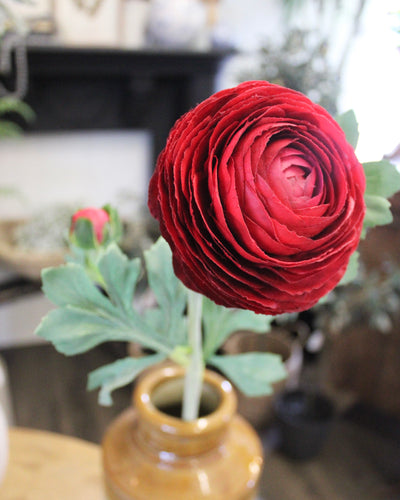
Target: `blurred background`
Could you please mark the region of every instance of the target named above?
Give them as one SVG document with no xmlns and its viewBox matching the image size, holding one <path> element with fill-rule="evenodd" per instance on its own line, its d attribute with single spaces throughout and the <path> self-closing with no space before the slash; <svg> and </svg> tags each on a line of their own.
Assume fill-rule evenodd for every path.
<svg viewBox="0 0 400 500">
<path fill-rule="evenodd" d="M 119 391 L 114 408 L 98 408 L 95 394 L 85 393 L 86 375 L 91 370 L 124 354 L 127 346 L 107 345 L 72 359 L 64 358 L 32 333 L 50 306 L 40 291 L 40 270 L 63 261 L 69 217 L 78 207 L 111 203 L 119 209 L 125 224 L 124 250 L 130 255 L 140 254 L 158 233 L 147 212 L 147 183 L 174 120 L 213 92 L 252 79 L 265 79 L 300 91 L 335 115 L 354 109 L 361 133 L 356 152 L 361 162 L 385 158 L 400 167 L 400 4 L 396 0 L 113 0 L 0 0 L 0 362 L 0 396 L 10 424 L 56 431 L 99 443 L 109 421 L 130 402 L 131 388 Z M 399 261 L 400 223 L 400 195 L 392 198 L 393 224 L 371 230 L 361 248 L 361 268 L 355 283 L 331 293 L 325 303 L 297 316 L 282 318 L 268 338 L 237 335 L 226 346 L 227 353 L 252 349 L 274 350 L 286 358 L 289 375 L 284 387 L 277 388 L 277 396 L 288 388 L 318 390 L 334 404 L 336 418 L 322 451 L 305 461 L 294 461 L 275 450 L 281 438 L 275 430 L 271 398 L 241 402 L 241 409 L 260 431 L 270 458 L 263 477 L 262 494 L 269 499 L 400 499 L 400 276 Z"/>
</svg>

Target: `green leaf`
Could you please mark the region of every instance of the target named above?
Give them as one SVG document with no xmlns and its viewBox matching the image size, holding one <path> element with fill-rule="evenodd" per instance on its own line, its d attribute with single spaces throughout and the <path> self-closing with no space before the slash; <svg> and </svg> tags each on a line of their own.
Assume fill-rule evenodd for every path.
<svg viewBox="0 0 400 500">
<path fill-rule="evenodd" d="M 109 204 L 102 207 L 109 215 L 110 219 L 109 223 L 105 225 L 103 245 L 113 241 L 117 243 L 120 241 L 123 235 L 123 227 L 118 211 L 114 207 Z"/>
<path fill-rule="evenodd" d="M 35 114 L 30 106 L 23 102 L 17 99 L 13 98 L 9 98 L 5 97 L 0 99 L 0 115 L 3 115 L 7 113 L 17 113 L 22 117 L 28 122 L 34 121 Z"/>
<path fill-rule="evenodd" d="M 154 294 L 163 318 L 163 322 L 159 322 L 157 317 L 155 319 L 161 328 L 162 333 L 177 344 L 185 343 L 186 337 L 185 331 L 182 331 L 183 323 L 182 317 L 187 303 L 187 290 L 182 283 L 176 276 L 173 269 L 172 260 L 172 253 L 168 244 L 163 238 L 159 238 L 157 242 L 148 250 L 144 254 L 149 284 Z"/>
<path fill-rule="evenodd" d="M 353 147 L 355 149 L 357 145 L 359 136 L 358 125 L 355 114 L 353 110 L 350 110 L 336 117 L 337 122 L 345 133 L 346 139 Z"/>
<path fill-rule="evenodd" d="M 159 354 L 155 354 L 139 358 L 128 357 L 117 361 L 99 368 L 89 373 L 87 390 L 93 390 L 101 387 L 99 394 L 99 404 L 106 406 L 112 405 L 111 391 L 124 386 L 130 383 L 145 369 L 164 360 L 166 355 Z"/>
<path fill-rule="evenodd" d="M 177 317 L 172 321 L 173 329 L 169 329 L 168 326 L 171 322 L 166 321 L 165 312 L 159 308 L 149 308 L 143 312 L 142 316 L 144 321 L 149 328 L 166 338 L 170 338 L 172 344 L 175 345 L 183 344 L 187 342 L 187 318 L 183 314 Z"/>
<path fill-rule="evenodd" d="M 392 214 L 390 210 L 390 202 L 386 199 L 380 196 L 365 194 L 364 197 L 366 205 L 366 212 L 363 224 L 364 229 L 380 225 L 384 225 L 388 224 L 392 222 L 393 218 Z"/>
<path fill-rule="evenodd" d="M 338 286 L 345 285 L 349 283 L 353 282 L 357 275 L 359 267 L 359 252 L 355 251 L 350 257 L 349 263 L 345 273 L 342 278 L 338 285 Z"/>
<path fill-rule="evenodd" d="M 62 266 L 51 268 L 46 268 L 42 272 L 43 291 L 50 301 L 61 307 L 66 306 L 73 306 L 99 314 L 106 311 L 108 314 L 118 316 L 118 312 L 112 304 L 100 291 L 93 283 L 87 275 L 83 267 L 74 263 L 69 263 Z"/>
<path fill-rule="evenodd" d="M 135 341 L 148 348 L 168 354 L 176 345 L 162 336 L 149 325 L 128 305 L 132 292 L 129 287 L 135 280 L 136 264 L 127 264 L 128 271 L 124 278 L 122 290 L 116 291 L 114 279 L 119 278 L 110 276 L 115 269 L 107 259 L 122 257 L 111 247 L 110 252 L 103 263 L 109 283 L 111 293 L 124 303 L 126 310 L 121 308 L 119 304 L 114 305 L 107 297 L 103 295 L 90 279 L 81 265 L 73 263 L 58 267 L 45 269 L 42 273 L 43 291 L 50 300 L 63 309 L 56 312 L 52 311 L 48 318 L 44 320 L 37 330 L 37 334 L 53 342 L 58 350 L 70 354 L 85 351 L 103 342 L 111 340 L 130 341 Z M 79 321 L 82 321 L 82 330 L 79 329 Z"/>
<path fill-rule="evenodd" d="M 102 276 L 106 291 L 114 305 L 123 309 L 128 316 L 132 313 L 132 309 L 133 297 L 141 270 L 141 263 L 139 258 L 130 261 L 122 252 L 116 244 L 112 243 L 103 254 L 99 260 L 98 265 L 99 270 Z"/>
<path fill-rule="evenodd" d="M 0 120 L 0 137 L 13 138 L 19 137 L 23 132 L 22 128 L 16 124 L 12 123 L 14 122 L 4 120 Z"/>
<path fill-rule="evenodd" d="M 383 160 L 378 162 L 371 162 L 363 163 L 363 166 L 366 178 L 366 194 L 370 195 L 379 196 L 385 198 L 389 198 L 398 191 L 400 190 L 400 174 L 395 166 L 386 160 Z"/>
<path fill-rule="evenodd" d="M 92 222 L 89 219 L 81 218 L 76 221 L 74 229 L 71 238 L 72 243 L 83 249 L 89 250 L 94 249 L 98 246 Z"/>
<path fill-rule="evenodd" d="M 251 311 L 238 309 L 232 309 L 217 305 L 208 298 L 203 298 L 203 305 L 204 349 L 204 359 L 206 362 L 233 332 L 240 330 L 248 330 L 260 333 L 264 333 L 270 330 L 270 325 L 275 317 L 257 314 Z"/>
<path fill-rule="evenodd" d="M 241 391 L 245 394 L 253 397 L 265 395 L 269 395 L 273 393 L 273 384 L 286 378 L 287 374 L 284 364 L 280 355 L 270 353 L 253 352 L 234 355 L 212 356 L 209 360 L 210 364 L 223 372 L 232 382 Z"/>
<path fill-rule="evenodd" d="M 34 333 L 40 337 L 52 342 L 57 350 L 62 353 L 68 355 L 72 355 L 82 353 L 102 343 L 109 341 L 137 341 L 134 331 L 126 325 L 121 324 L 110 317 L 105 316 L 98 313 L 73 307 L 66 307 L 52 310 L 44 317 Z"/>
</svg>

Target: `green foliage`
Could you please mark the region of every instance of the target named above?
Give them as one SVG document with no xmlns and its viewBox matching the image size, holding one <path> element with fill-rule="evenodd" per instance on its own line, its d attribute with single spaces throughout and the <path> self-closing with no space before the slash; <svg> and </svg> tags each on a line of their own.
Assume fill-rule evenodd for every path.
<svg viewBox="0 0 400 500">
<path fill-rule="evenodd" d="M 35 115 L 31 108 L 26 103 L 14 98 L 4 97 L 0 99 L 0 120 L 0 137 L 6 137 L 11 138 L 20 136 L 22 132 L 21 127 L 7 118 L 2 118 L 14 113 L 18 115 L 24 119 L 28 123 L 34 120 Z"/>
<path fill-rule="evenodd" d="M 110 223 L 106 225 L 104 229 L 103 242 L 104 245 L 108 245 L 110 243 L 114 242 L 118 243 L 122 239 L 123 233 L 123 227 L 118 213 L 116 209 L 109 204 L 102 207 L 109 215 L 110 219 Z"/>
<path fill-rule="evenodd" d="M 50 311 L 41 322 L 36 330 L 37 335 L 53 343 L 57 350 L 62 353 L 68 355 L 73 355 L 85 352 L 102 343 L 109 341 L 122 341 L 129 342 L 136 341 L 139 337 L 130 326 L 101 311 L 94 312 L 81 308 L 68 306 Z M 143 337 L 144 345 L 152 343 L 144 337 Z"/>
<path fill-rule="evenodd" d="M 33 111 L 30 106 L 23 102 L 14 98 L 4 97 L 0 99 L 0 115 L 4 115 L 10 113 L 15 113 L 25 119 L 25 121 L 30 122 L 34 120 L 35 116 Z"/>
<path fill-rule="evenodd" d="M 356 277 L 358 273 L 359 263 L 359 253 L 360 252 L 356 251 L 350 257 L 349 263 L 345 273 L 342 278 L 339 284 L 340 285 L 345 285 L 350 283 L 353 282 Z"/>
<path fill-rule="evenodd" d="M 80 248 L 88 250 L 96 248 L 97 242 L 92 222 L 89 219 L 82 218 L 77 220 L 74 228 L 73 236 L 74 240 L 74 244 Z"/>
<path fill-rule="evenodd" d="M 133 301 L 133 295 L 139 278 L 141 273 L 141 263 L 139 259 L 130 260 L 124 255 L 116 244 L 112 244 L 99 260 L 98 268 L 102 277 L 103 285 L 111 302 L 128 317 L 133 313 L 132 305 Z"/>
<path fill-rule="evenodd" d="M 137 342 L 146 347 L 168 354 L 175 347 L 156 330 L 142 319 L 139 313 L 128 303 L 136 288 L 140 267 L 140 260 L 128 261 L 116 245 L 112 244 L 100 253 L 98 268 L 105 286 L 104 295 L 91 279 L 83 266 L 73 263 L 58 267 L 47 269 L 42 272 L 43 290 L 47 297 L 60 308 L 50 312 L 42 321 L 37 329 L 36 334 L 52 342 L 59 351 L 69 355 L 85 351 L 103 342 L 115 340 Z M 113 273 L 120 266 L 124 269 L 120 271 L 121 281 L 117 280 Z M 129 286 L 133 287 L 128 291 Z"/>
<path fill-rule="evenodd" d="M 336 120 L 344 132 L 347 140 L 353 147 L 355 149 L 357 145 L 359 136 L 358 125 L 355 114 L 353 110 L 350 110 L 336 117 Z"/>
<path fill-rule="evenodd" d="M 213 356 L 209 359 L 209 364 L 219 369 L 245 394 L 253 397 L 272 394 L 273 390 L 272 384 L 284 379 L 287 375 L 285 368 L 280 355 L 269 353 L 251 352 L 235 355 Z"/>
<path fill-rule="evenodd" d="M 6 120 L 0 120 L 0 137 L 7 138 L 14 138 L 19 137 L 22 133 L 23 132 L 20 126 L 10 121 Z"/>
<path fill-rule="evenodd" d="M 390 208 L 391 204 L 388 200 L 380 196 L 368 195 L 366 193 L 365 198 L 364 196 L 367 209 L 366 212 L 363 225 L 363 229 L 367 229 L 375 226 L 384 225 L 388 224 L 392 222 L 393 218 Z M 362 233 L 365 235 L 365 232 Z"/>
<path fill-rule="evenodd" d="M 42 273 L 43 291 L 50 301 L 60 307 L 78 307 L 100 315 L 103 310 L 112 316 L 117 312 L 110 302 L 91 281 L 82 267 L 73 263 L 70 263 L 65 265 L 53 268 L 44 269 Z"/>
<path fill-rule="evenodd" d="M 203 298 L 203 318 L 204 338 L 203 355 L 206 362 L 233 332 L 240 330 L 247 330 L 260 333 L 265 333 L 269 331 L 271 322 L 274 318 L 270 316 L 260 315 L 248 310 L 230 309 L 216 304 L 207 298 Z"/>
<path fill-rule="evenodd" d="M 400 190 L 400 176 L 398 171 L 395 166 L 385 159 L 380 161 L 363 163 L 363 166 L 367 183 L 366 190 L 366 194 L 376 196 L 380 196 L 385 198 L 389 198 Z"/>
<path fill-rule="evenodd" d="M 172 253 L 168 244 L 164 239 L 160 238 L 151 248 L 144 253 L 145 260 L 149 285 L 153 292 L 157 301 L 158 309 L 151 309 L 147 311 L 147 321 L 152 322 L 153 326 L 158 329 L 162 329 L 163 334 L 171 341 L 179 345 L 187 342 L 186 335 L 186 320 L 184 313 L 187 303 L 187 290 L 182 283 L 175 275 L 172 264 Z"/>
<path fill-rule="evenodd" d="M 111 404 L 111 391 L 132 381 L 142 369 L 167 357 L 186 367 L 192 351 L 188 343 L 186 310 L 187 312 L 188 291 L 174 274 L 170 247 L 161 237 L 144 255 L 148 283 L 154 295 L 156 305 L 140 313 L 134 308 L 134 294 L 143 269 L 140 259 L 128 259 L 115 243 L 83 252 L 91 259 L 82 259 L 82 252 L 73 261 L 61 266 L 42 271 L 43 291 L 58 308 L 51 311 L 42 321 L 36 330 L 36 334 L 52 342 L 59 351 L 67 355 L 82 353 L 104 342 L 111 341 L 136 342 L 155 351 L 154 355 L 138 359 L 128 358 L 98 369 L 89 376 L 89 389 L 101 387 L 99 398 L 100 404 Z M 204 340 L 204 361 L 210 359 L 219 362 L 213 355 L 231 333 L 237 330 L 268 331 L 273 318 L 242 310 L 227 309 L 204 298 L 203 320 Z M 272 364 L 270 357 L 260 358 L 260 363 L 268 360 L 268 376 L 264 368 L 256 379 L 261 383 L 281 376 L 282 369 L 277 361 Z M 240 369 L 243 373 L 252 371 L 253 357 L 239 358 Z M 255 381 L 251 379 L 248 384 L 254 392 Z M 264 392 L 270 390 L 269 383 L 264 385 Z"/>
<path fill-rule="evenodd" d="M 391 223 L 393 219 L 390 209 L 390 203 L 387 198 L 389 198 L 395 193 L 400 190 L 400 175 L 395 166 L 385 160 L 377 162 L 368 162 L 363 164 L 366 178 L 366 189 L 364 197 L 366 205 L 366 213 L 363 226 L 363 236 L 365 236 L 367 229 L 375 226 L 384 225 Z"/>
<path fill-rule="evenodd" d="M 87 390 L 92 390 L 100 388 L 99 395 L 99 404 L 106 406 L 112 405 L 111 391 L 124 386 L 130 383 L 145 369 L 164 360 L 166 355 L 154 354 L 145 357 L 137 358 L 129 357 L 121 359 L 97 369 L 89 373 Z"/>
</svg>

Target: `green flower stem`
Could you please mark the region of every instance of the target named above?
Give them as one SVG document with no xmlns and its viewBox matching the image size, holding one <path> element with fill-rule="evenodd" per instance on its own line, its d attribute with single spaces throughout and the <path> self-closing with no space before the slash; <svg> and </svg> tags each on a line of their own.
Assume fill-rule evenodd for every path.
<svg viewBox="0 0 400 500">
<path fill-rule="evenodd" d="M 194 420 L 198 418 L 203 381 L 204 365 L 202 350 L 202 306 L 203 296 L 193 291 L 189 291 L 188 302 L 188 342 L 191 349 L 190 360 L 186 370 L 184 385 L 182 419 L 186 421 Z"/>
</svg>

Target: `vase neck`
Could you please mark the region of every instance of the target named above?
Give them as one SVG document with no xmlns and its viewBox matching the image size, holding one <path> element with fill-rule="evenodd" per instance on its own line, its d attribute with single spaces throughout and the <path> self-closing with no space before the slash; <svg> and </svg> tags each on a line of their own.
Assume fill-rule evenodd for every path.
<svg viewBox="0 0 400 500">
<path fill-rule="evenodd" d="M 181 399 L 184 372 L 179 366 L 169 366 L 147 374 L 137 385 L 134 396 L 134 403 L 138 414 L 136 436 L 138 443 L 150 453 L 162 454 L 164 460 L 173 460 L 177 457 L 185 457 L 209 452 L 218 447 L 223 440 L 231 420 L 236 410 L 236 396 L 230 383 L 215 373 L 207 371 L 205 372 L 202 397 L 205 407 L 209 407 L 210 412 L 193 421 L 186 421 L 163 412 L 162 408 L 171 404 L 179 403 Z"/>
</svg>

